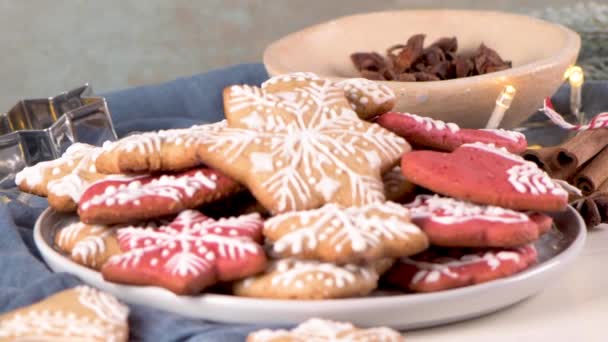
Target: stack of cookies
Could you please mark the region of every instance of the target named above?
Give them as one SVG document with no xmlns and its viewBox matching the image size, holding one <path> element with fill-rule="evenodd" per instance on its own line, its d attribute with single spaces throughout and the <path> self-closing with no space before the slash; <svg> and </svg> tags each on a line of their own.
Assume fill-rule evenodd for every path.
<svg viewBox="0 0 608 342">
<path fill-rule="evenodd" d="M 502 130 L 466 130 L 452 124 L 404 113 L 387 113 L 394 106 L 395 96 L 387 87 L 368 80 L 356 79 L 334 82 L 307 72 L 273 77 L 259 87 L 236 85 L 224 89 L 225 121 L 207 125 L 133 135 L 100 147 L 75 144 L 60 159 L 35 165 L 22 171 L 15 179 L 22 190 L 49 197 L 50 206 L 61 212 L 77 211 L 80 221 L 67 226 L 56 235 L 56 245 L 77 262 L 100 271 L 105 280 L 123 284 L 160 286 L 181 295 L 195 295 L 217 284 L 239 296 L 291 299 L 326 299 L 368 295 L 377 288 L 381 278 L 408 291 L 433 291 L 490 280 L 519 271 L 534 263 L 537 256 L 532 243 L 551 227 L 551 218 L 539 212 L 561 210 L 567 205 L 567 194 L 540 169 L 516 155 L 526 150 L 526 139 L 518 133 Z"/>
</svg>

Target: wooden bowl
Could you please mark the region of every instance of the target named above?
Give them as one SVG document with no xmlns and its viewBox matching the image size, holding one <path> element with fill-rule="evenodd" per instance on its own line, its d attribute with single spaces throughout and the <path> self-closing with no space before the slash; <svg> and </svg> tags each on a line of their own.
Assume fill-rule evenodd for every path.
<svg viewBox="0 0 608 342">
<path fill-rule="evenodd" d="M 404 42 L 411 36 L 418 33 L 426 34 L 425 46 L 443 36 L 455 36 L 458 40 L 458 53 L 472 53 L 482 42 L 496 51 L 505 59 L 513 61 L 513 68 L 488 74 L 445 81 L 415 82 L 381 81 L 395 91 L 397 98 L 395 110 L 414 113 L 456 123 L 464 127 L 478 128 L 485 126 L 492 111 L 497 97 L 505 85 L 511 84 L 518 90 L 511 107 L 504 116 L 501 127 L 514 128 L 541 107 L 544 98 L 553 94 L 563 82 L 563 75 L 566 69 L 576 61 L 580 47 L 580 38 L 578 34 L 562 26 L 526 16 L 498 12 L 459 10 L 407 10 L 369 13 L 344 17 L 310 27 L 287 36 L 269 45 L 264 52 L 264 63 L 269 74 L 274 75 L 299 71 L 310 71 L 331 79 L 360 77 L 349 58 L 352 52 L 376 51 L 382 53 L 390 46 Z"/>
</svg>

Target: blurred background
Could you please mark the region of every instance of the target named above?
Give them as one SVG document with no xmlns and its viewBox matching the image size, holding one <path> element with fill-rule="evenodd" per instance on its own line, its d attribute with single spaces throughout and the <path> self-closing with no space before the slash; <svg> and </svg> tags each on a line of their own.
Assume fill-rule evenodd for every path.
<svg viewBox="0 0 608 342">
<path fill-rule="evenodd" d="M 264 47 L 272 41 L 309 25 L 352 13 L 392 9 L 452 8 L 490 9 L 530 14 L 561 22 L 581 31 L 594 31 L 587 40 L 600 41 L 592 44 L 595 51 L 585 50 L 585 36 L 582 57 L 602 55 L 596 49 L 603 49 L 603 55 L 607 57 L 608 0 L 586 3 L 564 0 L 357 0 L 215 0 L 193 1 L 130 0 L 80 1 L 56 0 L 22 1 L 0 0 L 0 41 L 4 50 L 0 58 L 0 81 L 2 85 L 0 96 L 0 112 L 6 111 L 21 97 L 46 97 L 87 82 L 98 92 L 163 81 L 237 63 L 260 62 Z M 599 60 L 594 67 L 608 70 L 607 60 Z"/>
</svg>

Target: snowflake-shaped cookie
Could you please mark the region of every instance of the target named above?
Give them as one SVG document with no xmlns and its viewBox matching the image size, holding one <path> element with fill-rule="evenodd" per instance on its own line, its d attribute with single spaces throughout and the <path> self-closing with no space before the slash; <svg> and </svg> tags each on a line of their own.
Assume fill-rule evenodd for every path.
<svg viewBox="0 0 608 342">
<path fill-rule="evenodd" d="M 252 333 L 247 337 L 247 342 L 307 342 L 311 341 L 318 342 L 405 342 L 404 337 L 396 331 L 385 327 L 381 327 L 366 329 L 359 329 L 350 323 L 344 322 L 338 322 L 313 318 L 306 321 L 289 331 L 285 330 L 274 330 L 264 329 Z"/>
<path fill-rule="evenodd" d="M 206 287 L 218 281 L 230 281 L 251 275 L 265 269 L 266 259 L 263 249 L 256 241 L 261 240 L 262 220 L 258 214 L 253 214 L 217 220 L 209 218 L 197 211 L 187 210 L 179 214 L 173 222 L 157 229 L 133 227 L 119 229 L 117 233 L 121 249 L 126 252 L 110 258 L 101 269 L 105 280 L 136 285 L 154 285 L 164 287 L 178 294 L 197 294 Z"/>
<path fill-rule="evenodd" d="M 339 263 L 358 262 L 362 260 L 374 260 L 386 257 L 397 257 L 415 254 L 427 248 L 428 244 L 427 237 L 418 227 L 411 223 L 408 210 L 398 204 L 390 202 L 386 202 L 357 207 L 341 208 L 333 204 L 328 204 L 319 209 L 281 214 L 266 221 L 264 225 L 264 234 L 269 242 L 273 244 L 273 252 L 281 256 L 291 256 L 308 259 L 314 259 Z"/>
<path fill-rule="evenodd" d="M 367 295 L 377 287 L 378 271 L 384 271 L 385 267 L 384 260 L 376 264 L 369 264 L 361 265 L 349 264 L 341 266 L 331 263 L 327 263 L 314 260 L 300 260 L 292 258 L 287 258 L 271 262 L 264 273 L 250 277 L 235 283 L 234 288 L 235 294 L 240 296 L 285 299 L 320 299 L 341 298 Z"/>
<path fill-rule="evenodd" d="M 108 294 L 86 286 L 80 286 L 60 292 L 42 301 L 32 305 L 0 316 L 0 341 L 106 341 L 119 342 L 128 340 L 128 329 L 127 318 L 129 309 L 114 297 Z"/>
<path fill-rule="evenodd" d="M 202 205 L 225 197 L 241 190 L 241 186 L 233 180 L 218 171 L 204 167 L 200 167 L 183 172 L 177 173 L 135 177 L 128 179 L 115 179 L 107 178 L 91 185 L 83 194 L 79 203 L 78 212 L 82 222 L 110 224 L 126 222 L 130 222 L 176 214 L 186 209 L 196 208 Z"/>
<path fill-rule="evenodd" d="M 394 92 L 387 86 L 380 83 L 362 78 L 352 78 L 334 82 L 334 85 L 342 89 L 346 97 L 352 108 L 361 119 L 367 120 L 389 111 L 394 107 L 396 100 Z M 267 91 L 278 92 L 285 90 L 289 90 L 295 86 L 305 86 L 308 82 L 322 80 L 319 76 L 313 73 L 307 72 L 297 72 L 273 77 L 263 83 L 261 87 Z"/>
<path fill-rule="evenodd" d="M 327 203 L 338 203 L 345 206 L 361 205 L 385 201 L 381 173 L 393 167 L 403 153 L 409 151 L 409 146 L 405 140 L 375 124 L 360 120 L 347 102 L 341 89 L 326 80 L 299 82 L 298 87 L 278 92 L 270 92 L 256 87 L 244 86 L 232 86 L 224 90 L 224 98 L 227 121 L 208 126 L 199 149 L 205 163 L 218 169 L 246 185 L 258 200 L 274 214 L 315 208 Z"/>
</svg>

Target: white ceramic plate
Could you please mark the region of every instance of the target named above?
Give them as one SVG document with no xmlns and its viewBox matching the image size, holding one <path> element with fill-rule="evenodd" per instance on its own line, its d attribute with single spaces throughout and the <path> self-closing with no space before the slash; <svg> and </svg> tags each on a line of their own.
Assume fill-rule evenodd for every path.
<svg viewBox="0 0 608 342">
<path fill-rule="evenodd" d="M 401 294 L 377 293 L 370 297 L 346 299 L 313 301 L 279 300 L 257 299 L 210 293 L 197 296 L 178 296 L 163 288 L 120 285 L 104 281 L 100 273 L 73 262 L 55 249 L 53 245 L 55 232 L 76 219 L 75 215 L 66 215 L 47 209 L 37 221 L 34 233 L 35 242 L 42 256 L 53 271 L 73 273 L 86 283 L 113 294 L 126 302 L 146 305 L 192 317 L 228 323 L 253 323 L 270 325 L 283 324 L 295 324 L 314 316 L 330 319 L 348 321 L 364 327 L 381 325 L 399 329 L 407 329 L 433 326 L 466 319 L 490 313 L 518 302 L 542 290 L 545 285 L 553 281 L 570 266 L 572 262 L 581 251 L 586 237 L 586 227 L 578 214 L 570 207 L 566 211 L 553 215 L 556 227 L 535 244 L 539 253 L 539 263 L 530 269 L 510 277 L 474 286 L 427 294 Z"/>
</svg>

